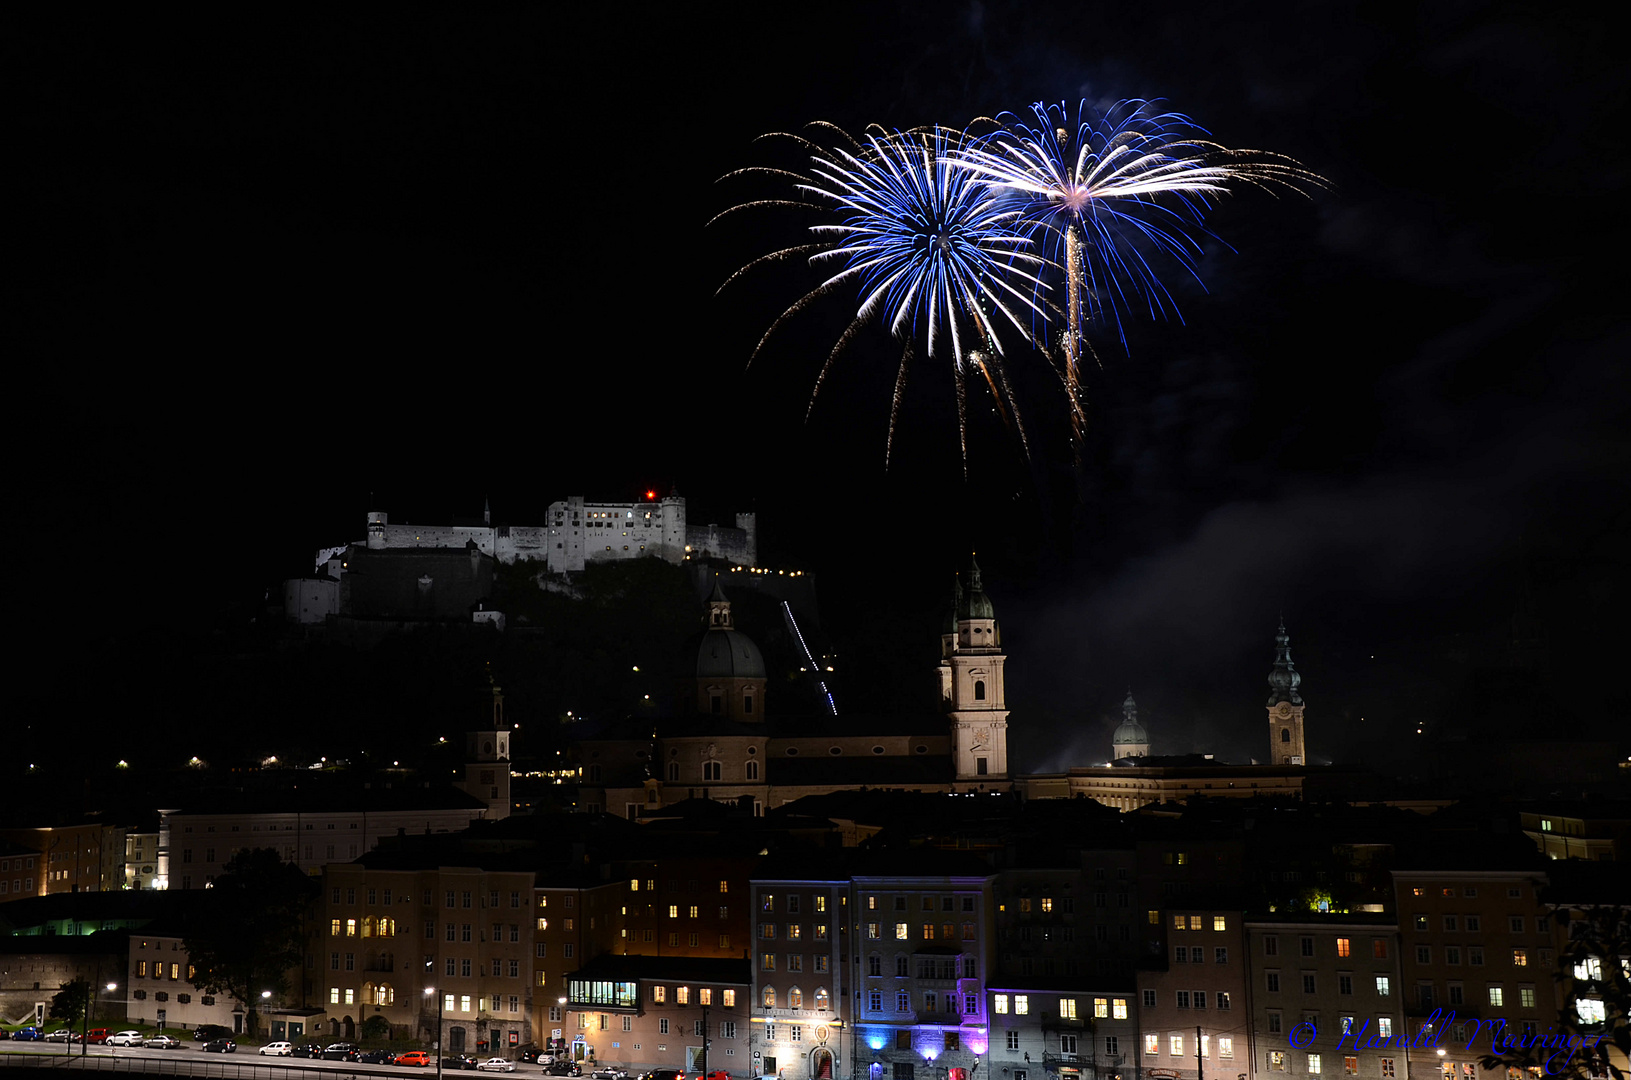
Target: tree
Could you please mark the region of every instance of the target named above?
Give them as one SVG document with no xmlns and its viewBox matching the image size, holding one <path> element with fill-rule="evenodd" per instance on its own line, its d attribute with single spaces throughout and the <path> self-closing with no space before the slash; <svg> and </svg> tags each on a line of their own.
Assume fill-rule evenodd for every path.
<svg viewBox="0 0 1631 1080">
<path fill-rule="evenodd" d="M 52 997 L 48 1014 L 51 1018 L 64 1020 L 70 1027 L 80 1022 L 91 996 L 91 983 L 80 976 L 60 986 L 60 992 Z"/>
<path fill-rule="evenodd" d="M 1568 928 L 1568 946 L 1560 951 L 1555 977 L 1561 1003 L 1554 1038 L 1541 1037 L 1525 1047 L 1520 1033 L 1503 1031 L 1493 1039 L 1495 1052 L 1479 1059 L 1484 1069 L 1510 1068 L 1537 1069 L 1545 1076 L 1574 1080 L 1607 1075 L 1617 1080 L 1626 1080 L 1626 1073 L 1614 1062 L 1609 1049 L 1618 1049 L 1621 1061 L 1631 1054 L 1631 958 L 1631 907 L 1612 903 L 1575 910 L 1559 909 L 1554 916 Z M 1601 1009 L 1602 1017 L 1580 1015 L 1576 1001 L 1589 1001 Z"/>
<path fill-rule="evenodd" d="M 316 896 L 318 885 L 294 865 L 283 863 L 274 849 L 264 848 L 237 852 L 213 882 L 184 942 L 194 968 L 193 983 L 204 992 L 229 994 L 245 1008 L 249 1033 L 257 1031 L 257 1010 L 264 990 L 281 995 L 286 989 L 286 973 L 302 964 L 302 924 L 308 903 Z"/>
</svg>

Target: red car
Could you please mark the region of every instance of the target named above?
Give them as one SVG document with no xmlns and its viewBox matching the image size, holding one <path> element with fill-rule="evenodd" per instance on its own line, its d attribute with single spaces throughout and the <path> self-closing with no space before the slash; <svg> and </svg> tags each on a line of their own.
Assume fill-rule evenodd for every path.
<svg viewBox="0 0 1631 1080">
<path fill-rule="evenodd" d="M 431 1062 L 427 1053 L 423 1051 L 414 1051 L 404 1053 L 396 1057 L 394 1061 L 394 1065 L 405 1066 L 426 1067 L 430 1066 Z"/>
</svg>

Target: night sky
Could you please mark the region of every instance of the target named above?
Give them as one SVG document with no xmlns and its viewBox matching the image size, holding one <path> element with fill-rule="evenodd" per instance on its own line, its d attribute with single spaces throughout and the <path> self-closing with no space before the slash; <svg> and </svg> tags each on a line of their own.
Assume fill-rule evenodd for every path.
<svg viewBox="0 0 1631 1080">
<path fill-rule="evenodd" d="M 314 548 L 360 538 L 370 499 L 400 521 L 480 515 L 537 524 L 551 500 L 677 486 L 699 522 L 757 509 L 765 561 L 817 574 L 825 624 L 874 619 L 926 630 L 922 663 L 935 662 L 934 616 L 962 554 L 977 548 L 1008 646 L 1015 763 L 1027 770 L 1101 760 L 1129 685 L 1161 752 L 1260 753 L 1273 630 L 1283 612 L 1304 683 L 1314 757 L 1385 762 L 1419 752 L 1414 730 L 1466 709 L 1467 687 L 1503 664 L 1522 597 L 1545 647 L 1538 674 L 1582 732 L 1617 732 L 1630 703 L 1620 678 L 1627 571 L 1626 319 L 1621 287 L 1627 69 L 1606 26 L 1567 8 L 1499 4 L 903 2 L 867 4 L 639 5 L 235 12 L 173 22 L 84 16 L 20 28 L 12 37 L 14 232 L 13 563 L 24 583 L 12 616 L 34 623 L 21 708 L 49 711 L 55 680 L 96 686 L 77 641 L 241 625 L 280 578 L 307 571 Z M 712 295 L 733 269 L 797 234 L 797 220 L 771 213 L 703 225 L 753 189 L 718 178 L 778 156 L 755 136 L 824 119 L 849 130 L 942 123 L 1081 98 L 1161 97 L 1223 142 L 1290 154 L 1333 183 L 1310 199 L 1243 192 L 1216 209 L 1200 286 L 1168 274 L 1185 321 L 1131 320 L 1127 350 L 1107 333 L 1095 338 L 1084 468 L 1072 474 L 1059 403 L 1035 357 L 1013 359 L 1037 446 L 1031 463 L 977 395 L 965 481 L 947 368 L 918 360 L 887 474 L 883 451 L 897 348 L 879 328 L 857 340 L 802 423 L 816 371 L 853 309 L 834 301 L 792 324 L 743 370 L 769 321 L 817 280 L 795 263 Z M 108 686 L 106 708 L 134 718 L 163 711 Z"/>
</svg>

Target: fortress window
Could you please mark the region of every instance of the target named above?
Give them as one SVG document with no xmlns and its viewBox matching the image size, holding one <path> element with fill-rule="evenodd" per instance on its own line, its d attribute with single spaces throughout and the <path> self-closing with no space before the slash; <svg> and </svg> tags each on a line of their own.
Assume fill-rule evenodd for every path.
<svg viewBox="0 0 1631 1080">
<path fill-rule="evenodd" d="M 842 749 L 838 746 L 833 746 L 829 748 L 829 754 L 835 756 L 840 756 L 842 753 Z"/>
<path fill-rule="evenodd" d="M 923 745 L 919 745 L 914 748 L 914 752 L 918 754 L 923 754 L 927 752 L 927 747 Z"/>
<path fill-rule="evenodd" d="M 872 753 L 876 755 L 881 755 L 885 752 L 884 747 L 880 746 L 873 746 L 872 749 Z"/>
<path fill-rule="evenodd" d="M 719 781 L 722 776 L 722 766 L 720 762 L 716 761 L 704 762 L 703 769 L 703 779 L 706 781 Z"/>
<path fill-rule="evenodd" d="M 974 687 L 974 696 L 975 700 L 985 700 L 986 696 L 986 689 L 984 680 L 976 680 Z"/>
<path fill-rule="evenodd" d="M 788 747 L 785 752 L 787 756 L 797 756 L 799 752 L 797 747 Z"/>
<path fill-rule="evenodd" d="M 1285 729 L 1283 728 L 1280 733 L 1280 738 L 1282 743 L 1289 743 L 1290 741 L 1289 729 Z"/>
<path fill-rule="evenodd" d="M 747 714 L 752 714 L 754 710 L 754 700 L 751 694 L 744 695 L 743 711 Z"/>
<path fill-rule="evenodd" d="M 757 761 L 751 760 L 746 762 L 745 771 L 746 780 L 757 780 L 759 777 L 759 769 Z"/>
</svg>

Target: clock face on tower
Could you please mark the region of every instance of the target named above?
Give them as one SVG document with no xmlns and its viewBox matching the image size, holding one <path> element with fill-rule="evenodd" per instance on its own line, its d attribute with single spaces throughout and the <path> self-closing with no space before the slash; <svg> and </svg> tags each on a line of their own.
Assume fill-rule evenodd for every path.
<svg viewBox="0 0 1631 1080">
<path fill-rule="evenodd" d="M 1292 710 L 1291 704 L 1282 702 L 1278 707 L 1278 714 L 1282 717 L 1289 717 Z"/>
<path fill-rule="evenodd" d="M 975 749 L 983 748 L 987 746 L 989 738 L 989 729 L 984 727 L 973 728 L 972 737 L 972 744 Z"/>
</svg>

